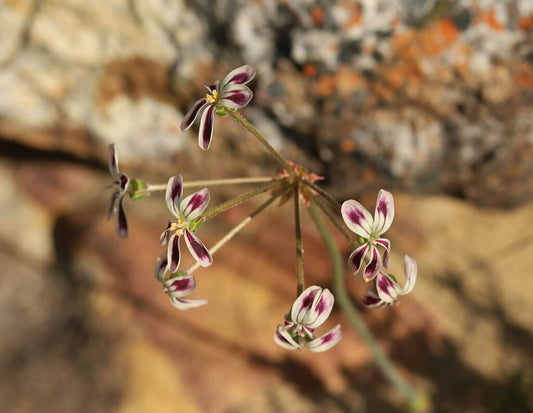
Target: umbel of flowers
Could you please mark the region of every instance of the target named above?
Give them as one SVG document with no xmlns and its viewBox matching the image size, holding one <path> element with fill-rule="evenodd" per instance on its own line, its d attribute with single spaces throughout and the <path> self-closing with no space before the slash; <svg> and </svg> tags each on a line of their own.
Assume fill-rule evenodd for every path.
<svg viewBox="0 0 533 413">
<path fill-rule="evenodd" d="M 333 262 L 333 281 L 340 308 L 371 349 L 380 368 L 391 362 L 380 362 L 386 355 L 375 349 L 376 344 L 363 329 L 363 322 L 355 320 L 357 312 L 345 288 L 344 270 L 335 264 L 339 251 L 330 234 L 330 227 L 323 223 L 322 216 L 326 217 L 347 239 L 353 249 L 347 260 L 354 274 L 361 273 L 364 281 L 371 283 L 362 299 L 362 304 L 370 308 L 386 307 L 395 303 L 399 297 L 412 292 L 417 276 L 417 263 L 407 254 L 404 259 L 405 283 L 403 287 L 388 269 L 391 247 L 391 241 L 383 236 L 394 220 L 394 199 L 391 193 L 383 189 L 379 191 L 373 216 L 359 201 L 349 199 L 341 204 L 316 183 L 321 177 L 288 160 L 272 146 L 269 142 L 239 111 L 251 101 L 253 94 L 247 85 L 255 76 L 255 71 L 249 64 L 230 71 L 222 81 L 205 84 L 207 93 L 194 103 L 181 124 L 182 131 L 189 129 L 197 117 L 201 116 L 198 134 L 198 146 L 205 151 L 211 148 L 215 116 L 229 116 L 247 130 L 279 163 L 281 169 L 269 176 L 213 179 L 209 181 L 185 181 L 180 173 L 170 178 L 166 184 L 150 184 L 138 179 L 132 179 L 118 169 L 118 156 L 114 145 L 109 146 L 109 167 L 113 180 L 113 189 L 108 216 L 115 215 L 116 229 L 119 236 L 127 237 L 128 227 L 122 199 L 127 195 L 134 199 L 141 199 L 152 193 L 164 191 L 166 204 L 172 218 L 161 235 L 160 242 L 167 248 L 156 261 L 155 275 L 174 307 L 181 311 L 206 305 L 207 300 L 185 298 L 194 291 L 196 284 L 195 270 L 213 264 L 213 256 L 257 215 L 278 200 L 278 206 L 293 199 L 294 207 L 296 255 L 296 296 L 284 321 L 274 330 L 274 342 L 286 350 L 308 349 L 313 352 L 321 352 L 331 349 L 342 339 L 341 326 L 337 324 L 324 334 L 316 336 L 315 330 L 325 324 L 333 312 L 335 300 L 333 292 L 316 285 L 306 285 L 304 273 L 303 244 L 300 219 L 302 208 L 308 210 L 322 237 Z M 268 198 L 254 211 L 209 249 L 197 235 L 197 231 L 216 216 L 248 200 L 265 194 Z M 253 185 L 257 186 L 208 210 L 210 191 L 207 187 L 221 185 Z M 416 392 L 406 383 L 399 385 L 399 376 L 388 367 L 381 369 L 410 401 Z M 182 237 L 195 262 L 189 269 L 181 269 L 181 241 Z M 201 188 L 185 196 L 185 188 Z"/>
</svg>

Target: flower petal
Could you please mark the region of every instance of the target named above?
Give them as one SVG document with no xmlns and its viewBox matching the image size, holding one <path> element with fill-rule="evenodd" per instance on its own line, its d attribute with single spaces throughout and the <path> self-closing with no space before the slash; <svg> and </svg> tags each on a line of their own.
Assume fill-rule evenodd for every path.
<svg viewBox="0 0 533 413">
<path fill-rule="evenodd" d="M 164 284 L 165 291 L 169 293 L 169 295 L 179 297 L 183 297 L 191 293 L 196 287 L 196 281 L 194 275 L 190 274 L 189 275 L 173 277 L 165 281 Z"/>
<path fill-rule="evenodd" d="M 179 297 L 171 296 L 170 297 L 170 301 L 172 305 L 176 308 L 180 310 L 187 310 L 193 308 L 194 308 L 207 304 L 207 300 L 203 299 L 184 299 Z"/>
<path fill-rule="evenodd" d="M 167 206 L 169 210 L 172 214 L 178 218 L 180 218 L 179 210 L 179 206 L 182 193 L 183 189 L 183 179 L 181 175 L 177 175 L 170 178 L 167 185 L 166 193 L 165 198 Z"/>
<path fill-rule="evenodd" d="M 386 303 L 391 303 L 397 299 L 399 288 L 397 284 L 386 274 L 380 271 L 376 278 L 376 287 L 377 293 L 380 299 Z"/>
<path fill-rule="evenodd" d="M 386 306 L 390 304 L 385 302 L 375 293 L 374 288 L 375 287 L 371 287 L 366 290 L 365 294 L 362 298 L 362 304 L 368 307 L 373 308 L 380 308 Z"/>
<path fill-rule="evenodd" d="M 117 178 L 119 174 L 118 161 L 118 155 L 116 151 L 115 146 L 114 144 L 110 144 L 108 147 L 108 165 L 110 172 L 113 177 L 113 178 Z"/>
<path fill-rule="evenodd" d="M 203 267 L 207 267 L 211 265 L 213 261 L 212 257 L 208 250 L 202 242 L 198 237 L 188 230 L 185 230 L 185 238 L 186 244 L 190 252 L 195 260 Z"/>
<path fill-rule="evenodd" d="M 299 324 L 303 324 L 306 319 L 309 312 L 313 307 L 315 300 L 318 300 L 321 292 L 322 288 L 315 286 L 310 286 L 300 294 L 293 304 L 291 311 L 291 320 Z"/>
<path fill-rule="evenodd" d="M 165 245 L 168 241 L 170 236 L 170 230 L 172 223 L 170 220 L 167 227 L 160 236 L 160 243 L 161 245 Z"/>
<path fill-rule="evenodd" d="M 204 111 L 202 115 L 200 125 L 198 137 L 198 143 L 200 147 L 205 150 L 208 150 L 211 143 L 213 132 L 214 115 L 215 105 L 209 105 Z"/>
<path fill-rule="evenodd" d="M 367 243 L 366 243 L 354 250 L 349 257 L 348 261 L 352 266 L 353 270 L 353 274 L 356 274 L 362 266 L 364 259 L 367 254 L 369 247 Z"/>
<path fill-rule="evenodd" d="M 347 200 L 342 205 L 341 210 L 342 216 L 348 228 L 358 235 L 366 239 L 368 239 L 371 233 L 373 225 L 373 219 L 369 212 L 358 202 L 354 200 Z"/>
<path fill-rule="evenodd" d="M 294 350 L 302 347 L 293 339 L 288 330 L 287 326 L 278 326 L 274 335 L 274 341 L 280 346 L 289 350 Z"/>
<path fill-rule="evenodd" d="M 170 238 L 168 242 L 167 253 L 167 259 L 168 263 L 167 267 L 168 271 L 172 273 L 176 272 L 179 266 L 180 260 L 180 249 L 179 240 L 180 238 L 175 232 Z"/>
<path fill-rule="evenodd" d="M 201 190 L 190 195 L 184 199 L 180 204 L 180 210 L 183 215 L 187 221 L 191 221 L 196 219 L 203 213 L 209 203 L 210 197 L 209 189 L 205 188 Z"/>
<path fill-rule="evenodd" d="M 123 197 L 120 197 L 116 205 L 115 218 L 115 222 L 116 230 L 118 235 L 123 238 L 127 238 L 128 232 L 128 225 L 126 215 L 123 206 Z"/>
<path fill-rule="evenodd" d="M 308 314 L 306 322 L 306 327 L 312 328 L 312 329 L 316 328 L 325 322 L 325 321 L 329 316 L 332 310 L 334 303 L 334 296 L 328 289 L 324 289 L 317 300 L 316 299 L 312 310 Z"/>
<path fill-rule="evenodd" d="M 376 240 L 376 244 L 381 246 L 385 249 L 382 262 L 384 267 L 387 268 L 388 264 L 390 249 L 391 244 L 389 240 L 384 238 L 380 238 Z"/>
<path fill-rule="evenodd" d="M 340 324 L 329 331 L 323 335 L 305 344 L 310 351 L 315 352 L 322 352 L 328 350 L 334 346 L 341 340 L 342 336 L 341 328 Z"/>
<path fill-rule="evenodd" d="M 394 204 L 393 197 L 391 193 L 383 189 L 381 189 L 378 194 L 374 217 L 374 225 L 373 229 L 376 234 L 380 235 L 387 231 L 390 227 L 394 218 Z"/>
<path fill-rule="evenodd" d="M 218 90 L 219 82 L 220 81 L 215 81 L 214 83 L 210 84 L 204 83 L 204 87 L 208 90 L 209 94 L 211 94 L 216 90 Z"/>
<path fill-rule="evenodd" d="M 405 255 L 404 260 L 404 267 L 406 278 L 406 282 L 403 288 L 398 294 L 405 295 L 410 293 L 413 289 L 417 279 L 417 265 L 416 261 L 407 255 Z"/>
<path fill-rule="evenodd" d="M 163 283 L 165 273 L 168 265 L 167 253 L 165 252 L 157 259 L 156 264 L 154 270 L 154 274 L 157 280 L 158 280 Z"/>
<path fill-rule="evenodd" d="M 191 108 L 184 117 L 180 126 L 181 131 L 187 130 L 194 122 L 199 113 L 205 108 L 208 104 L 205 97 L 200 99 L 195 102 Z"/>
<path fill-rule="evenodd" d="M 127 192 L 129 183 L 129 179 L 128 175 L 125 174 L 120 172 L 118 178 L 118 183 L 120 187 L 120 195 L 124 195 Z"/>
<path fill-rule="evenodd" d="M 108 210 L 107 215 L 107 219 L 110 219 L 113 214 L 115 210 L 116 203 L 119 196 L 119 195 L 118 191 L 114 191 L 111 196 Z"/>
<path fill-rule="evenodd" d="M 246 86 L 237 85 L 231 87 L 230 90 L 225 91 L 219 104 L 228 108 L 235 109 L 241 108 L 245 106 L 252 100 L 253 96 L 253 92 Z"/>
<path fill-rule="evenodd" d="M 368 281 L 374 279 L 379 271 L 383 266 L 379 252 L 376 247 L 372 246 L 370 254 L 370 260 L 364 269 L 363 274 L 364 281 Z"/>
<path fill-rule="evenodd" d="M 254 78 L 256 73 L 254 68 L 249 65 L 244 65 L 237 68 L 228 73 L 222 82 L 222 92 L 225 92 L 226 88 L 231 85 L 243 85 L 249 82 Z"/>
</svg>

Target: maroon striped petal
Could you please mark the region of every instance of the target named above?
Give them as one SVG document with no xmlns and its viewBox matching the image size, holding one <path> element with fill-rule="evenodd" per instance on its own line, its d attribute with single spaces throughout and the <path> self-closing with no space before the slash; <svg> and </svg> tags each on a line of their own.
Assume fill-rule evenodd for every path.
<svg viewBox="0 0 533 413">
<path fill-rule="evenodd" d="M 123 198 L 121 197 L 118 201 L 115 216 L 115 220 L 116 230 L 118 235 L 123 238 L 127 238 L 128 232 L 128 225 L 126 215 L 123 206 Z"/>
<path fill-rule="evenodd" d="M 372 280 L 376 276 L 378 272 L 382 267 L 382 263 L 381 258 L 378 251 L 376 247 L 372 246 L 370 254 L 370 260 L 364 269 L 363 276 L 364 280 L 367 281 Z"/>
<path fill-rule="evenodd" d="M 310 351 L 315 352 L 321 352 L 326 351 L 330 349 L 334 346 L 340 341 L 342 337 L 341 327 L 342 326 L 338 325 L 323 335 L 305 344 Z"/>
<path fill-rule="evenodd" d="M 199 238 L 195 236 L 191 231 L 185 230 L 185 238 L 186 244 L 189 250 L 193 257 L 202 267 L 206 267 L 212 264 L 213 259 L 211 255 L 208 250 Z"/>
<path fill-rule="evenodd" d="M 384 238 L 380 238 L 376 240 L 376 245 L 381 245 L 384 249 L 385 250 L 383 256 L 383 265 L 386 269 L 388 266 L 388 264 L 390 249 L 391 244 L 389 240 Z"/>
<path fill-rule="evenodd" d="M 118 191 L 114 191 L 111 196 L 111 197 L 107 214 L 107 219 L 110 219 L 113 214 L 115 210 L 115 206 L 119 195 Z"/>
<path fill-rule="evenodd" d="M 202 115 L 200 125 L 198 137 L 198 143 L 201 148 L 205 150 L 208 150 L 211 143 L 213 131 L 214 115 L 215 105 L 209 105 L 204 111 Z"/>
<path fill-rule="evenodd" d="M 391 193 L 383 189 L 381 189 L 378 194 L 374 217 L 374 233 L 380 235 L 387 231 L 390 227 L 394 218 L 394 206 L 393 197 Z"/>
<path fill-rule="evenodd" d="M 356 274 L 362 266 L 364 259 L 367 254 L 369 247 L 367 243 L 366 243 L 354 250 L 349 257 L 348 261 L 351 265 L 353 270 L 353 274 Z"/>
<path fill-rule="evenodd" d="M 166 270 L 168 265 L 167 254 L 166 252 L 159 257 L 158 256 L 154 270 L 154 274 L 157 280 L 161 282 L 163 282 Z"/>
<path fill-rule="evenodd" d="M 377 293 L 379 297 L 383 302 L 387 303 L 391 303 L 397 299 L 399 290 L 398 285 L 386 274 L 381 272 L 377 275 L 376 282 L 376 287 Z"/>
<path fill-rule="evenodd" d="M 209 190 L 205 188 L 201 190 L 190 195 L 183 200 L 180 205 L 180 210 L 184 216 L 189 222 L 197 218 L 203 213 L 207 206 L 209 202 L 210 198 Z"/>
<path fill-rule="evenodd" d="M 179 206 L 183 189 L 183 179 L 181 175 L 177 175 L 170 178 L 167 185 L 165 199 L 168 208 L 171 213 L 178 218 L 180 218 L 179 210 Z"/>
<path fill-rule="evenodd" d="M 361 300 L 363 305 L 364 305 L 371 308 L 380 308 L 388 305 L 390 304 L 385 302 L 374 292 L 374 287 L 369 287 L 366 291 L 364 296 L 363 296 Z"/>
<path fill-rule="evenodd" d="M 180 126 L 181 131 L 187 130 L 194 122 L 196 118 L 201 111 L 205 106 L 210 105 L 206 101 L 205 97 L 195 102 L 191 108 L 184 117 Z"/>
<path fill-rule="evenodd" d="M 372 231 L 373 225 L 373 219 L 369 212 L 358 202 L 354 200 L 347 200 L 342 204 L 341 213 L 344 221 L 350 230 L 363 238 L 368 239 Z"/>
<path fill-rule="evenodd" d="M 227 86 L 234 85 L 243 85 L 249 82 L 254 78 L 256 73 L 252 66 L 248 65 L 244 65 L 233 70 L 226 75 L 222 82 L 222 87 L 223 93 Z"/>
<path fill-rule="evenodd" d="M 334 303 L 334 296 L 328 289 L 324 289 L 321 293 L 319 297 L 315 302 L 313 307 L 309 313 L 307 318 L 306 327 L 314 329 L 323 324 L 330 314 L 332 310 Z"/>
<path fill-rule="evenodd" d="M 193 308 L 194 308 L 207 304 L 207 300 L 201 299 L 185 299 L 180 297 L 170 296 L 170 300 L 172 305 L 176 308 L 180 310 L 187 310 Z"/>
<path fill-rule="evenodd" d="M 164 284 L 165 289 L 171 296 L 182 297 L 187 295 L 193 291 L 196 287 L 196 281 L 194 275 L 190 274 L 191 275 L 180 276 L 168 279 Z"/>
<path fill-rule="evenodd" d="M 229 90 L 225 91 L 219 104 L 228 108 L 235 109 L 241 108 L 247 105 L 251 101 L 253 97 L 253 93 L 248 87 L 244 86 L 234 86 Z"/>
<path fill-rule="evenodd" d="M 417 265 L 416 261 L 407 255 L 405 255 L 404 260 L 404 267 L 406 279 L 406 283 L 400 293 L 402 295 L 410 293 L 413 289 L 417 279 Z"/>
<path fill-rule="evenodd" d="M 300 294 L 293 304 L 291 311 L 291 320 L 299 324 L 305 324 L 307 320 L 308 315 L 314 306 L 316 301 L 319 299 L 322 289 L 317 286 L 310 286 Z"/>
<path fill-rule="evenodd" d="M 110 172 L 113 177 L 113 178 L 117 178 L 119 174 L 118 161 L 118 155 L 116 151 L 115 146 L 114 144 L 110 144 L 108 147 L 108 165 Z"/>
<path fill-rule="evenodd" d="M 168 242 L 167 251 L 167 257 L 168 263 L 167 267 L 168 271 L 172 273 L 176 272 L 179 266 L 180 262 L 180 248 L 179 241 L 180 237 L 174 233 L 170 238 Z"/>
<path fill-rule="evenodd" d="M 287 326 L 278 326 L 274 335 L 274 339 L 275 343 L 284 348 L 290 350 L 294 350 L 303 347 L 295 341 L 288 330 Z"/>
</svg>

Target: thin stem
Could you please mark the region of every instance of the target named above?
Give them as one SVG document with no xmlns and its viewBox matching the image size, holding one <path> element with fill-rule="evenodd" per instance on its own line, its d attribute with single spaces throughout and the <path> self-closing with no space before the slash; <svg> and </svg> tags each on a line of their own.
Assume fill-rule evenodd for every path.
<svg viewBox="0 0 533 413">
<path fill-rule="evenodd" d="M 315 191 L 325 199 L 331 206 L 335 211 L 340 212 L 341 208 L 341 207 L 338 201 L 334 198 L 326 191 L 322 188 L 314 183 L 306 180 L 303 181 L 303 183 L 308 186 Z"/>
<path fill-rule="evenodd" d="M 282 165 L 287 169 L 291 167 L 289 162 L 273 147 L 271 145 L 251 123 L 238 112 L 236 111 L 228 111 L 228 114 L 234 118 L 258 140 L 279 162 Z"/>
<path fill-rule="evenodd" d="M 406 401 L 411 411 L 426 411 L 429 404 L 428 396 L 425 393 L 419 392 L 408 383 L 399 373 L 392 362 L 382 350 L 371 332 L 364 323 L 351 300 L 344 283 L 342 258 L 337 246 L 330 233 L 327 226 L 315 207 L 313 202 L 308 210 L 320 233 L 331 257 L 333 266 L 334 288 L 337 302 L 353 327 L 364 342 L 365 342 L 372 354 L 376 364 L 386 379 L 393 385 Z"/>
<path fill-rule="evenodd" d="M 260 194 L 264 193 L 281 186 L 280 181 L 275 181 L 268 184 L 260 187 L 235 197 L 214 207 L 203 214 L 203 218 L 207 220 L 212 218 L 217 215 L 239 204 Z"/>
<path fill-rule="evenodd" d="M 355 249 L 361 246 L 353 238 L 346 228 L 340 220 L 338 216 L 327 206 L 323 204 L 321 199 L 318 199 L 318 197 L 314 197 L 313 200 L 316 204 L 328 218 L 349 242 L 351 247 Z"/>
<path fill-rule="evenodd" d="M 236 184 L 262 183 L 271 182 L 277 179 L 276 178 L 268 177 L 241 177 L 239 178 L 218 179 L 212 180 L 204 180 L 192 181 L 184 182 L 183 187 L 186 188 L 191 188 L 211 186 L 229 185 Z M 147 193 L 159 191 L 165 191 L 167 187 L 167 184 L 147 184 L 147 188 L 137 191 L 137 193 Z"/>
<path fill-rule="evenodd" d="M 284 189 L 276 194 L 272 195 L 267 201 L 262 204 L 231 230 L 212 247 L 209 251 L 212 256 L 224 245 L 229 241 L 241 230 L 256 216 L 261 212 L 273 202 L 285 193 L 289 188 Z M 188 274 L 190 274 L 199 268 L 200 265 L 196 262 L 187 271 Z"/>
<path fill-rule="evenodd" d="M 294 206 L 295 224 L 296 246 L 296 260 L 297 282 L 297 292 L 296 297 L 300 296 L 304 289 L 304 277 L 303 254 L 302 236 L 301 229 L 300 204 L 299 195 L 299 184 L 297 183 L 294 187 Z"/>
</svg>

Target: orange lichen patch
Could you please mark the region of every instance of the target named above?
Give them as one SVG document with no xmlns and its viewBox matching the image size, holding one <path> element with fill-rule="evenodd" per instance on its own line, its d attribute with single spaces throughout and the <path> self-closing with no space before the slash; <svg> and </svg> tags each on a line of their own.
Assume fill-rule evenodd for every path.
<svg viewBox="0 0 533 413">
<path fill-rule="evenodd" d="M 355 27 L 361 23 L 362 17 L 361 12 L 357 9 L 343 25 L 343 28 L 346 30 Z"/>
<path fill-rule="evenodd" d="M 313 91 L 317 94 L 324 97 L 333 95 L 335 91 L 336 87 L 336 83 L 334 75 L 328 75 L 326 74 L 319 77 L 317 81 L 313 85 Z"/>
<path fill-rule="evenodd" d="M 462 42 L 458 42 L 454 49 L 452 66 L 455 71 L 463 76 L 469 69 L 469 63 L 472 52 L 470 46 Z"/>
<path fill-rule="evenodd" d="M 337 73 L 336 82 L 336 88 L 338 92 L 341 96 L 349 96 L 357 90 L 366 89 L 366 81 L 362 78 L 360 74 L 348 66 L 342 65 L 339 69 Z"/>
<path fill-rule="evenodd" d="M 481 17 L 483 21 L 485 21 L 492 29 L 500 31 L 504 29 L 505 28 L 503 24 L 497 20 L 495 13 L 496 12 L 492 9 L 484 13 L 483 13 Z"/>
<path fill-rule="evenodd" d="M 310 11 L 311 18 L 313 22 L 314 25 L 318 26 L 322 26 L 324 23 L 326 15 L 324 10 L 321 6 L 317 5 L 315 5 Z"/>
<path fill-rule="evenodd" d="M 427 26 L 426 28 L 418 31 L 409 30 L 397 35 L 393 39 L 393 46 L 400 54 L 403 58 L 413 58 L 417 59 L 430 54 L 438 54 L 444 50 L 448 49 L 458 37 L 459 31 L 455 24 L 449 19 L 440 19 Z"/>
<path fill-rule="evenodd" d="M 372 169 L 367 167 L 366 169 L 365 167 L 362 173 L 362 181 L 368 184 L 373 183 L 376 179 L 376 172 Z"/>
<path fill-rule="evenodd" d="M 303 73 L 306 77 L 313 77 L 317 74 L 318 70 L 315 64 L 309 63 L 308 63 L 304 65 L 302 69 Z"/>
<path fill-rule="evenodd" d="M 529 64 L 525 63 L 523 63 L 520 68 L 518 72 L 515 76 L 515 80 L 518 85 L 524 88 L 533 89 L 533 70 Z"/>
<path fill-rule="evenodd" d="M 346 153 L 353 153 L 357 149 L 357 145 L 356 142 L 350 139 L 344 138 L 343 140 L 342 138 L 341 144 L 340 146 L 342 151 Z"/>
<path fill-rule="evenodd" d="M 527 15 L 529 16 L 525 16 L 521 17 L 518 23 L 518 27 L 520 30 L 529 31 L 533 31 L 533 15 Z"/>
<path fill-rule="evenodd" d="M 119 60 L 110 62 L 106 67 L 95 90 L 96 95 L 96 99 L 99 104 L 104 104 L 123 94 L 134 99 L 138 99 L 144 96 L 150 96 L 162 101 L 172 101 L 169 91 L 168 80 L 168 67 L 160 63 L 147 60 L 140 58 L 135 58 L 127 60 Z"/>
</svg>

